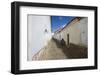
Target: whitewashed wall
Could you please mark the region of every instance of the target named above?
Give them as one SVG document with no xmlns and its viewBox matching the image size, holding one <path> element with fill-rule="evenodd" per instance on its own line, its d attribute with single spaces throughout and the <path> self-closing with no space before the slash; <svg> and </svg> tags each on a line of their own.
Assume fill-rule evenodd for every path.
<svg viewBox="0 0 100 76">
<path fill-rule="evenodd" d="M 68 30 L 69 36 L 69 42 L 72 43 L 76 44 L 81 45 L 87 46 L 87 41 L 88 37 L 87 39 L 88 30 L 87 32 L 88 28 L 88 18 L 84 18 L 82 19 L 77 23 L 74 25 L 70 26 L 70 30 Z"/>
<path fill-rule="evenodd" d="M 67 42 L 67 34 L 69 34 L 69 42 L 74 44 L 87 46 L 88 42 L 87 38 L 88 40 L 87 36 L 88 38 L 87 34 L 88 36 L 88 18 L 84 17 L 86 18 L 82 18 L 79 22 L 78 19 L 76 19 L 73 21 L 59 33 L 55 34 L 54 38 L 58 39 L 56 40 L 61 40 L 63 38 L 65 41 L 67 45 L 68 40 Z M 59 35 L 62 37 L 57 36 Z"/>
<path fill-rule="evenodd" d="M 51 25 L 50 16 L 40 16 L 32 15 L 28 15 L 28 60 L 32 60 L 32 56 L 38 52 L 38 51 L 46 45 L 47 39 L 48 41 L 51 37 Z M 47 33 L 45 33 L 45 29 L 47 29 Z"/>
<path fill-rule="evenodd" d="M 57 39 L 59 42 L 61 40 L 61 36 L 60 33 L 57 33 L 53 35 L 53 38 Z"/>
<path fill-rule="evenodd" d="M 80 33 L 81 37 L 80 35 L 81 39 L 81 43 L 84 45 L 88 45 L 88 18 L 83 18 L 78 24 L 77 29 L 78 27 L 80 29 Z"/>
</svg>

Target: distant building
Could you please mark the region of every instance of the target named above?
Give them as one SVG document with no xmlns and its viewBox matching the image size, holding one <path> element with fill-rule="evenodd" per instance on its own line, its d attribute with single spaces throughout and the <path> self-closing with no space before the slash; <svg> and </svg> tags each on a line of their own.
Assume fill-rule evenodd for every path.
<svg viewBox="0 0 100 76">
<path fill-rule="evenodd" d="M 88 45 L 88 19 L 89 18 L 85 17 L 80 18 L 82 17 L 77 17 L 75 18 L 70 22 L 62 28 L 61 28 L 55 32 L 54 33 L 53 37 L 58 40 L 61 41 L 63 39 L 66 43 L 67 46 L 70 42 L 71 43 L 79 45 L 86 46 Z"/>
</svg>

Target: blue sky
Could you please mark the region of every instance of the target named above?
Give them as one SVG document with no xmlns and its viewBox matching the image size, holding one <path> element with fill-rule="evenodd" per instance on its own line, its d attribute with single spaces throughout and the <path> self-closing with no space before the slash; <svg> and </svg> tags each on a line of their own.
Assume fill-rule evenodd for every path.
<svg viewBox="0 0 100 76">
<path fill-rule="evenodd" d="M 51 16 L 51 28 L 52 32 L 54 32 L 61 27 L 63 27 L 63 25 L 67 24 L 74 18 L 76 17 L 70 16 Z"/>
</svg>

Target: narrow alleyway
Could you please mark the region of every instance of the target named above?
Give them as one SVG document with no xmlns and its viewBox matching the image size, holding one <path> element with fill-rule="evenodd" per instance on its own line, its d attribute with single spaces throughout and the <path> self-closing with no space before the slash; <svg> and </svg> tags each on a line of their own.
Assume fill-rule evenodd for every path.
<svg viewBox="0 0 100 76">
<path fill-rule="evenodd" d="M 47 46 L 46 46 L 39 51 L 38 53 L 33 56 L 33 60 L 51 60 L 64 59 L 68 59 L 83 58 L 87 58 L 87 48 L 85 47 L 79 46 L 72 44 L 67 45 L 67 46 L 64 44 L 63 44 L 55 39 L 53 38 L 48 42 Z"/>
</svg>

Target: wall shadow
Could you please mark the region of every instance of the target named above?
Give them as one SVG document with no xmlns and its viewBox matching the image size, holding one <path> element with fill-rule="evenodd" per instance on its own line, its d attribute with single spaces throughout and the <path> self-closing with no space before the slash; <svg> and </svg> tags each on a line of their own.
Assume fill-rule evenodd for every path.
<svg viewBox="0 0 100 76">
<path fill-rule="evenodd" d="M 88 54 L 87 47 L 76 45 L 71 43 L 68 45 L 67 46 L 64 40 L 58 41 L 57 39 L 53 38 L 52 39 L 56 44 L 58 48 L 62 49 L 62 51 L 68 58 L 69 59 L 75 59 L 84 58 L 88 58 Z"/>
</svg>

